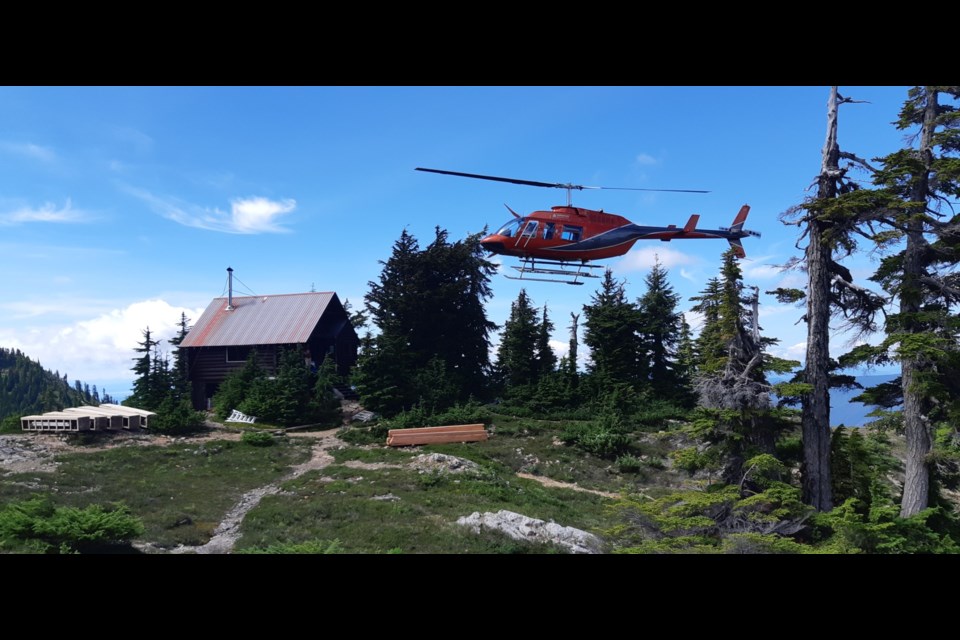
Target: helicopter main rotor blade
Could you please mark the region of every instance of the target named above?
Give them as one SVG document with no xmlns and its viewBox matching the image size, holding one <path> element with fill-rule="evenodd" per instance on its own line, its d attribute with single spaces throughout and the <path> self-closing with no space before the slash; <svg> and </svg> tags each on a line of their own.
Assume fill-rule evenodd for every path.
<svg viewBox="0 0 960 640">
<path fill-rule="evenodd" d="M 423 168 L 417 168 L 415 170 L 441 174 L 480 179 L 516 184 L 532 186 L 556 188 L 566 188 L 583 189 L 574 185 L 566 185 L 554 183 L 550 183 L 492 176 L 433 169 Z"/>
<path fill-rule="evenodd" d="M 707 190 L 668 189 L 637 188 L 610 187 L 594 186 L 579 186 L 578 189 L 589 189 L 612 190 L 626 190 L 643 191 L 666 192 L 698 193 L 711 193 Z"/>
<path fill-rule="evenodd" d="M 467 173 L 418 167 L 415 170 L 440 174 L 502 182 L 521 185 L 574 190 L 582 190 L 586 189 L 595 190 L 601 189 L 608 190 L 625 190 L 667 192 L 702 193 L 709 193 L 709 191 L 703 190 L 668 189 L 636 188 L 627 188 L 577 185 L 568 183 L 553 183 L 501 177 Z"/>
</svg>

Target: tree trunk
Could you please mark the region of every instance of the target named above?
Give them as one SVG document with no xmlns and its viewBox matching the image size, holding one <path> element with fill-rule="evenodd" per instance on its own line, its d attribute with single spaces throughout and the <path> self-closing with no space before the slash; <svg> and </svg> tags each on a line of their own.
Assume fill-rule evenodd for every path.
<svg viewBox="0 0 960 640">
<path fill-rule="evenodd" d="M 808 273 L 807 302 L 807 329 L 805 380 L 813 388 L 802 400 L 803 476 L 803 500 L 821 512 L 832 509 L 832 496 L 830 466 L 829 328 L 830 310 L 830 265 L 831 249 L 822 239 L 828 223 L 813 217 L 809 220 L 808 235 L 809 241 L 805 255 Z M 821 171 L 818 181 L 818 199 L 836 198 L 837 193 L 836 180 L 839 173 L 839 148 L 837 140 L 837 116 L 838 104 L 837 87 L 832 87 L 828 103 L 827 136 L 823 150 Z"/>
<path fill-rule="evenodd" d="M 929 496 L 929 470 L 927 460 L 932 448 L 932 444 L 926 412 L 926 399 L 916 384 L 917 376 L 923 369 L 925 356 L 921 355 L 902 358 L 903 417 L 907 448 L 904 485 L 900 516 L 905 517 L 914 515 L 928 506 Z M 923 220 L 913 219 L 908 223 L 907 240 L 903 268 L 903 278 L 900 291 L 900 311 L 904 321 L 905 332 L 909 334 L 923 332 L 917 317 L 922 307 L 922 284 L 923 268 L 921 252 L 923 243 Z M 928 183 L 937 108 L 937 93 L 927 86 L 924 104 L 924 117 L 921 131 L 919 153 L 925 167 L 924 172 L 917 180 L 911 197 L 913 201 L 927 203 L 929 198 L 929 187 Z"/>
</svg>

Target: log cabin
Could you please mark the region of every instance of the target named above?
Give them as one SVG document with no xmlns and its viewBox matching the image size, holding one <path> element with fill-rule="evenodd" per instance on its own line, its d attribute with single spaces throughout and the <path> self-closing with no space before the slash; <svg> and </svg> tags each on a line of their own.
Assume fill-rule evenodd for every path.
<svg viewBox="0 0 960 640">
<path fill-rule="evenodd" d="M 346 375 L 357 360 L 358 337 L 342 304 L 335 292 L 318 292 L 261 296 L 232 296 L 232 285 L 228 297 L 215 297 L 178 347 L 185 350 L 188 375 L 192 388 L 192 403 L 197 410 L 210 409 L 212 396 L 229 374 L 243 367 L 250 353 L 255 351 L 258 364 L 269 372 L 276 371 L 280 351 L 284 348 L 294 348 L 302 351 L 305 361 L 318 367 L 326 357 L 333 357 L 339 374 Z"/>
</svg>

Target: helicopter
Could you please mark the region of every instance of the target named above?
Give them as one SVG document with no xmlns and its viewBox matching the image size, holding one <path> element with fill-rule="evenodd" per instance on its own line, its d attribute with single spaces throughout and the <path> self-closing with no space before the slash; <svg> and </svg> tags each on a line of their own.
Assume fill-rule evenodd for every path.
<svg viewBox="0 0 960 640">
<path fill-rule="evenodd" d="M 659 240 L 664 242 L 686 239 L 726 239 L 738 258 L 746 256 L 740 239 L 749 236 L 760 237 L 761 233 L 743 229 L 750 209 L 749 205 L 743 205 L 730 226 L 717 229 L 696 229 L 700 216 L 693 213 L 683 227 L 672 225 L 661 227 L 637 225 L 620 215 L 572 206 L 572 190 L 597 189 L 706 193 L 702 190 L 595 187 L 563 183 L 552 183 L 417 167 L 418 171 L 531 186 L 566 189 L 567 205 L 552 206 L 550 211 L 535 211 L 523 217 L 505 205 L 514 218 L 480 241 L 481 246 L 490 253 L 518 257 L 521 265 L 511 267 L 519 272 L 518 276 L 504 275 L 508 278 L 583 285 L 582 278 L 599 278 L 591 269 L 600 269 L 603 265 L 592 265 L 587 262 L 621 256 L 628 252 L 637 240 Z M 554 276 L 549 278 L 529 276 Z"/>
</svg>

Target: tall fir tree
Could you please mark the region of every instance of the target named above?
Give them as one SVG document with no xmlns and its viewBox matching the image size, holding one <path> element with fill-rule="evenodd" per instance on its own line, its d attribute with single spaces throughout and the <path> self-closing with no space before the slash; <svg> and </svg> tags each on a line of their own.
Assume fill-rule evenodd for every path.
<svg viewBox="0 0 960 640">
<path fill-rule="evenodd" d="M 899 251 L 884 258 L 873 278 L 898 302 L 898 312 L 887 315 L 884 328 L 887 337 L 878 347 L 862 346 L 850 355 L 849 361 L 883 362 L 891 359 L 900 361 L 901 375 L 902 420 L 907 444 L 906 466 L 901 511 L 903 517 L 915 515 L 930 505 L 932 430 L 938 421 L 948 422 L 958 371 L 956 367 L 960 324 L 956 311 L 960 301 L 960 277 L 955 268 L 960 258 L 960 218 L 950 206 L 960 195 L 960 86 L 926 86 L 911 88 L 895 124 L 901 130 L 916 129 L 916 148 L 904 148 L 883 158 L 874 178 L 880 205 L 874 213 L 885 229 L 872 235 L 880 247 L 895 245 Z"/>
<path fill-rule="evenodd" d="M 135 358 L 132 370 L 135 375 L 131 396 L 124 403 L 130 406 L 147 409 L 153 404 L 154 390 L 154 377 L 156 368 L 153 362 L 153 357 L 158 341 L 153 340 L 149 326 L 142 331 L 143 340 L 137 344 L 134 351 L 141 355 Z"/>
<path fill-rule="evenodd" d="M 547 306 L 548 305 L 544 304 L 540 321 L 538 327 L 536 354 L 538 377 L 542 379 L 543 377 L 553 373 L 557 367 L 557 359 L 552 347 L 550 345 L 550 339 L 554 326 L 552 322 L 549 318 Z"/>
<path fill-rule="evenodd" d="M 516 300 L 511 305 L 511 312 L 504 325 L 501 339 L 497 352 L 496 370 L 498 381 L 505 390 L 528 386 L 536 382 L 538 375 L 537 350 L 538 330 L 535 311 L 525 290 L 521 289 Z"/>
<path fill-rule="evenodd" d="M 365 299 L 370 319 L 379 332 L 365 345 L 358 363 L 356 379 L 365 406 L 382 413 L 392 414 L 418 403 L 422 397 L 431 396 L 442 404 L 467 400 L 472 395 L 485 396 L 490 370 L 490 334 L 497 326 L 487 319 L 484 303 L 492 295 L 489 280 L 497 267 L 484 257 L 479 241 L 482 234 L 473 234 L 461 241 L 449 242 L 447 232 L 437 227 L 434 242 L 422 251 L 416 239 L 404 230 L 394 247 L 390 258 L 384 262 L 379 281 L 369 283 L 370 289 Z M 441 372 L 446 393 L 438 395 L 434 382 L 436 371 Z"/>
<path fill-rule="evenodd" d="M 599 289 L 591 298 L 591 304 L 584 306 L 585 323 L 584 342 L 591 350 L 591 363 L 589 369 L 593 377 L 602 384 L 613 382 L 635 385 L 640 381 L 638 359 L 641 346 L 637 332 L 639 317 L 639 311 L 636 305 L 627 300 L 624 283 L 615 279 L 608 268 L 605 273 Z"/>
<path fill-rule="evenodd" d="M 190 330 L 190 321 L 182 311 L 180 320 L 177 324 L 178 329 L 176 335 L 168 340 L 168 343 L 174 347 L 171 375 L 172 381 L 172 390 L 175 400 L 189 399 L 191 393 L 187 358 L 186 354 L 179 349 L 179 345 L 183 342 Z"/>
<path fill-rule="evenodd" d="M 649 384 L 658 397 L 680 399 L 684 394 L 683 377 L 678 369 L 678 357 L 677 350 L 682 328 L 682 316 L 678 310 L 679 297 L 667 280 L 668 272 L 656 258 L 654 265 L 645 279 L 647 290 L 638 301 L 639 318 L 638 329 L 641 353 L 640 374 Z"/>
<path fill-rule="evenodd" d="M 867 163 L 851 153 L 841 151 L 838 141 L 839 106 L 854 100 L 842 97 L 834 85 L 828 97 L 826 139 L 822 150 L 820 172 L 816 179 L 817 191 L 815 196 L 785 212 L 780 218 L 784 223 L 800 226 L 801 232 L 798 248 L 805 238 L 804 258 L 791 262 L 789 266 L 802 268 L 808 277 L 805 290 L 781 289 L 771 292 L 782 302 L 805 301 L 807 331 L 805 364 L 796 381 L 805 387 L 801 387 L 803 457 L 802 476 L 804 501 L 820 511 L 828 511 L 833 505 L 830 457 L 831 443 L 830 420 L 830 387 L 857 384 L 848 376 L 840 377 L 833 373 L 837 366 L 830 357 L 831 317 L 840 314 L 860 333 L 868 333 L 874 329 L 874 318 L 886 303 L 884 298 L 854 283 L 851 272 L 838 262 L 855 251 L 860 230 L 874 204 L 874 194 L 859 190 L 858 184 L 846 176 L 851 168 L 873 169 Z M 847 166 L 841 168 L 840 159 L 848 160 Z"/>
<path fill-rule="evenodd" d="M 776 432 L 784 427 L 782 421 L 771 415 L 771 393 L 774 389 L 767 379 L 767 373 L 786 373 L 798 366 L 798 362 L 779 359 L 766 353 L 766 348 L 778 340 L 761 337 L 754 296 L 745 297 L 741 271 L 734 252 L 732 248 L 724 253 L 720 278 L 714 283 L 708 283 L 707 293 L 698 296 L 699 308 L 707 311 L 698 344 L 701 355 L 700 367 L 695 377 L 695 387 L 700 407 L 713 411 L 715 424 L 714 435 L 719 435 L 730 457 L 723 476 L 729 483 L 743 477 L 742 465 L 750 449 L 762 453 L 773 454 Z"/>
</svg>

